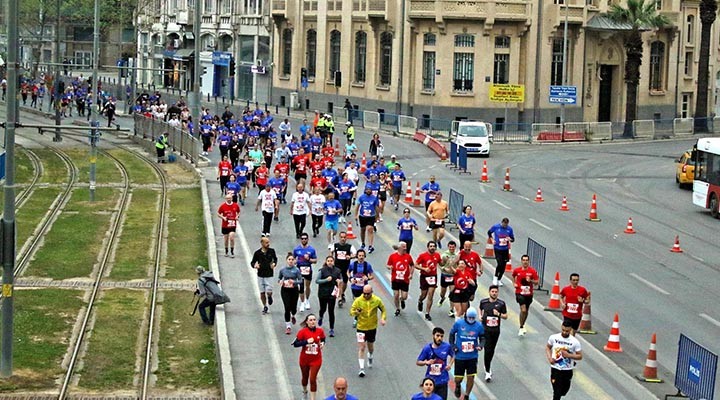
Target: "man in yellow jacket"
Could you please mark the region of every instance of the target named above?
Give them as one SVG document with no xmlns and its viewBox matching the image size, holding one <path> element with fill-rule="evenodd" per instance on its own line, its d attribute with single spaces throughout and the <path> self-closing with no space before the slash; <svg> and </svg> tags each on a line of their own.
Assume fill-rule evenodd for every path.
<svg viewBox="0 0 720 400">
<path fill-rule="evenodd" d="M 363 288 L 363 295 L 355 299 L 350 309 L 350 315 L 357 317 L 357 330 L 356 334 L 358 346 L 359 377 L 365 377 L 365 349 L 368 348 L 368 357 L 367 364 L 370 369 L 373 365 L 373 355 L 378 325 L 378 311 L 382 312 L 379 322 L 383 327 L 386 323 L 386 309 L 381 299 L 373 293 L 372 285 L 365 285 Z"/>
</svg>

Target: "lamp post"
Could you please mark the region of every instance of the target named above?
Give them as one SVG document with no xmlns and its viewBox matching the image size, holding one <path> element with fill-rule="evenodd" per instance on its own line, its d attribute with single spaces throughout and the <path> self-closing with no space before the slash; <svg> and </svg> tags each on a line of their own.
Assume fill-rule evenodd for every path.
<svg viewBox="0 0 720 400">
<path fill-rule="evenodd" d="M 568 68 L 567 63 L 568 41 L 568 21 L 569 7 L 568 0 L 564 0 L 563 3 L 564 3 L 565 13 L 563 35 L 563 63 L 562 82 L 563 86 L 567 86 L 568 82 Z M 565 114 L 565 104 L 564 101 L 561 105 L 561 113 L 560 117 L 561 127 L 561 140 L 565 139 L 564 138 L 565 127 L 564 126 L 566 117 Z"/>
</svg>

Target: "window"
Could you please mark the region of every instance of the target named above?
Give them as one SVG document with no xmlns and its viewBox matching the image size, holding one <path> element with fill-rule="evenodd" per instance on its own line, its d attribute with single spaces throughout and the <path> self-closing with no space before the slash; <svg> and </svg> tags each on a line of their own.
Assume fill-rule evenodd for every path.
<svg viewBox="0 0 720 400">
<path fill-rule="evenodd" d="M 436 58 L 436 53 L 432 51 L 424 51 L 423 54 L 422 84 L 422 91 L 433 91 L 435 88 L 435 80 Z"/>
<path fill-rule="evenodd" d="M 650 90 L 660 91 L 663 87 L 664 72 L 663 70 L 665 55 L 665 44 L 660 41 L 655 41 L 651 43 L 650 50 Z"/>
<path fill-rule="evenodd" d="M 563 85 L 563 72 L 564 68 L 563 51 L 563 38 L 555 38 L 554 37 L 552 47 L 551 77 L 551 85 Z"/>
<path fill-rule="evenodd" d="M 684 75 L 687 77 L 691 77 L 693 75 L 692 74 L 693 52 L 690 51 L 685 53 L 684 71 Z"/>
<path fill-rule="evenodd" d="M 334 75 L 335 71 L 340 70 L 340 62 L 341 38 L 341 34 L 338 30 L 333 30 L 330 34 L 330 50 L 329 69 L 331 80 Z"/>
<path fill-rule="evenodd" d="M 392 73 L 392 47 L 393 35 L 389 32 L 383 32 L 380 37 L 380 81 L 380 85 L 387 86 L 391 85 Z"/>
<path fill-rule="evenodd" d="M 358 31 L 355 36 L 355 71 L 354 82 L 361 83 L 365 82 L 366 72 L 367 41 L 367 36 L 366 32 L 362 31 Z"/>
<path fill-rule="evenodd" d="M 686 93 L 682 95 L 681 112 L 681 118 L 689 118 L 692 114 L 691 109 L 692 97 L 692 93 Z"/>
<path fill-rule="evenodd" d="M 494 70 L 493 83 L 500 84 L 507 84 L 509 81 L 509 54 L 495 54 L 494 61 Z"/>
<path fill-rule="evenodd" d="M 232 0 L 218 0 L 218 9 L 221 14 L 231 14 L 231 12 Z"/>
<path fill-rule="evenodd" d="M 293 33 L 291 29 L 287 28 L 283 30 L 282 39 L 282 73 L 284 76 L 288 76 L 291 74 L 292 64 L 292 39 Z"/>
<path fill-rule="evenodd" d="M 509 49 L 510 47 L 510 37 L 506 36 L 497 36 L 495 39 L 495 48 L 502 49 Z"/>
<path fill-rule="evenodd" d="M 454 59 L 453 90 L 457 92 L 471 92 L 473 89 L 473 81 L 474 73 L 473 69 L 474 63 L 474 53 L 468 53 L 456 52 L 454 55 Z"/>
<path fill-rule="evenodd" d="M 694 22 L 695 18 L 694 15 L 689 15 L 687 16 L 686 25 L 686 40 L 687 44 L 691 45 L 694 44 Z"/>
<path fill-rule="evenodd" d="M 316 77 L 316 67 L 317 45 L 317 32 L 312 29 L 307 31 L 306 42 L 306 65 L 308 77 Z"/>
<path fill-rule="evenodd" d="M 204 14 L 210 14 L 214 12 L 214 6 L 215 0 L 204 0 Z"/>
<path fill-rule="evenodd" d="M 457 34 L 459 35 L 455 35 L 455 38 L 454 43 L 455 47 L 474 47 L 474 36 L 469 34 Z"/>
<path fill-rule="evenodd" d="M 566 3 L 565 2 L 564 0 L 554 0 L 553 3 L 556 4 L 562 5 Z"/>
<path fill-rule="evenodd" d="M 425 33 L 423 36 L 423 45 L 428 46 L 435 46 L 436 44 L 436 35 L 432 33 Z"/>
<path fill-rule="evenodd" d="M 662 8 L 662 0 L 655 0 L 655 7 L 656 11 L 660 11 Z"/>
</svg>

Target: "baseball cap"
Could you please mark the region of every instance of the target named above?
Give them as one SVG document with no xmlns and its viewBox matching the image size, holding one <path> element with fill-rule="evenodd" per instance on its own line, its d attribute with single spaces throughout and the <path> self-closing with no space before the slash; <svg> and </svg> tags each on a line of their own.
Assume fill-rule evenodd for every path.
<svg viewBox="0 0 720 400">
<path fill-rule="evenodd" d="M 395 154 L 391 155 L 391 158 L 394 158 L 392 159 L 397 158 Z"/>
</svg>

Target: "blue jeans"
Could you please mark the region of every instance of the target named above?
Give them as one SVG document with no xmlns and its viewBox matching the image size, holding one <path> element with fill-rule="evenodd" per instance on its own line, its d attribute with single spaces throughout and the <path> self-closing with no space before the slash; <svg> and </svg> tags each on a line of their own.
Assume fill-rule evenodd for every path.
<svg viewBox="0 0 720 400">
<path fill-rule="evenodd" d="M 216 304 L 204 298 L 199 305 L 199 313 L 204 324 L 213 325 L 214 323 L 216 307 Z M 209 309 L 209 316 L 207 312 L 208 307 Z"/>
</svg>

